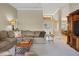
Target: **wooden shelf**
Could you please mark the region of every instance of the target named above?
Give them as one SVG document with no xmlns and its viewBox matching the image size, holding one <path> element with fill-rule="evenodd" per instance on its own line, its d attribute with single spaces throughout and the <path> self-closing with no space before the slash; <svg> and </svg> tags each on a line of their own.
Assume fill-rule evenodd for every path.
<svg viewBox="0 0 79 59">
<path fill-rule="evenodd" d="M 68 31 L 67 40 L 67 44 L 68 44 L 73 48 L 78 51 L 79 51 L 79 37 L 75 35 L 73 29 L 75 21 L 77 21 L 77 19 L 79 16 L 79 10 L 77 10 L 69 14 L 68 18 L 67 16 L 68 20 Z"/>
</svg>

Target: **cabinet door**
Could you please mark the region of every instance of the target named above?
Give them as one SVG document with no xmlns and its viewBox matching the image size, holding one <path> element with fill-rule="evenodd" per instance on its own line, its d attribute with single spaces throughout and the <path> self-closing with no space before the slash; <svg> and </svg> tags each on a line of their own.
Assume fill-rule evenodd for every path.
<svg viewBox="0 0 79 59">
<path fill-rule="evenodd" d="M 73 38 L 74 37 L 70 36 L 70 46 L 73 46 Z"/>
<path fill-rule="evenodd" d="M 70 37 L 68 33 L 67 40 L 67 44 L 71 45 L 70 44 Z"/>
<path fill-rule="evenodd" d="M 71 47 L 76 48 L 76 38 L 73 38 L 73 36 L 70 36 L 70 38 L 69 43 Z"/>
<path fill-rule="evenodd" d="M 79 52 L 79 38 L 77 38 L 76 41 L 76 48 Z"/>
<path fill-rule="evenodd" d="M 75 48 L 76 48 L 76 38 L 77 37 L 73 36 L 72 41 L 72 47 Z"/>
</svg>

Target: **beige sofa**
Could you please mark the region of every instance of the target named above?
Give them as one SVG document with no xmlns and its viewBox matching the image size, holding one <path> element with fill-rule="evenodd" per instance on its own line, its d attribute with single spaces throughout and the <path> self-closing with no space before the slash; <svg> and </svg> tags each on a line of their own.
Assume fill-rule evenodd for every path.
<svg viewBox="0 0 79 59">
<path fill-rule="evenodd" d="M 23 39 L 24 37 L 24 40 L 30 39 L 33 39 L 33 44 L 45 44 L 46 42 L 45 36 L 46 32 L 42 31 L 26 31 L 22 30 L 21 32 L 23 36 L 24 35 Z"/>
<path fill-rule="evenodd" d="M 16 39 L 14 37 L 14 32 L 12 31 L 0 31 L 0 53 L 8 50 L 13 47 L 16 43 Z"/>
</svg>

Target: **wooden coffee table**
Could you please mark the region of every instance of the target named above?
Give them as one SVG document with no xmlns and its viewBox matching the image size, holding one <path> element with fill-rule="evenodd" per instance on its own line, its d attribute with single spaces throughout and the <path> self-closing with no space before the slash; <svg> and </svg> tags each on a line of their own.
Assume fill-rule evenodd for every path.
<svg viewBox="0 0 79 59">
<path fill-rule="evenodd" d="M 32 41 L 28 40 L 30 41 L 25 41 L 17 42 L 16 46 L 21 47 L 31 46 L 32 45 Z"/>
</svg>

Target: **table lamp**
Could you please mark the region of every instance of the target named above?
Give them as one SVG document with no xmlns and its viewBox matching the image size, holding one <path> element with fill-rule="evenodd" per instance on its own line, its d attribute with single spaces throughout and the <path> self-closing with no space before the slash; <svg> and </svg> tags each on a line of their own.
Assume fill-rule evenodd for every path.
<svg viewBox="0 0 79 59">
<path fill-rule="evenodd" d="M 14 26 L 16 25 L 16 21 L 17 20 L 13 19 L 9 21 L 9 24 L 12 25 L 12 29 L 14 32 Z"/>
</svg>

